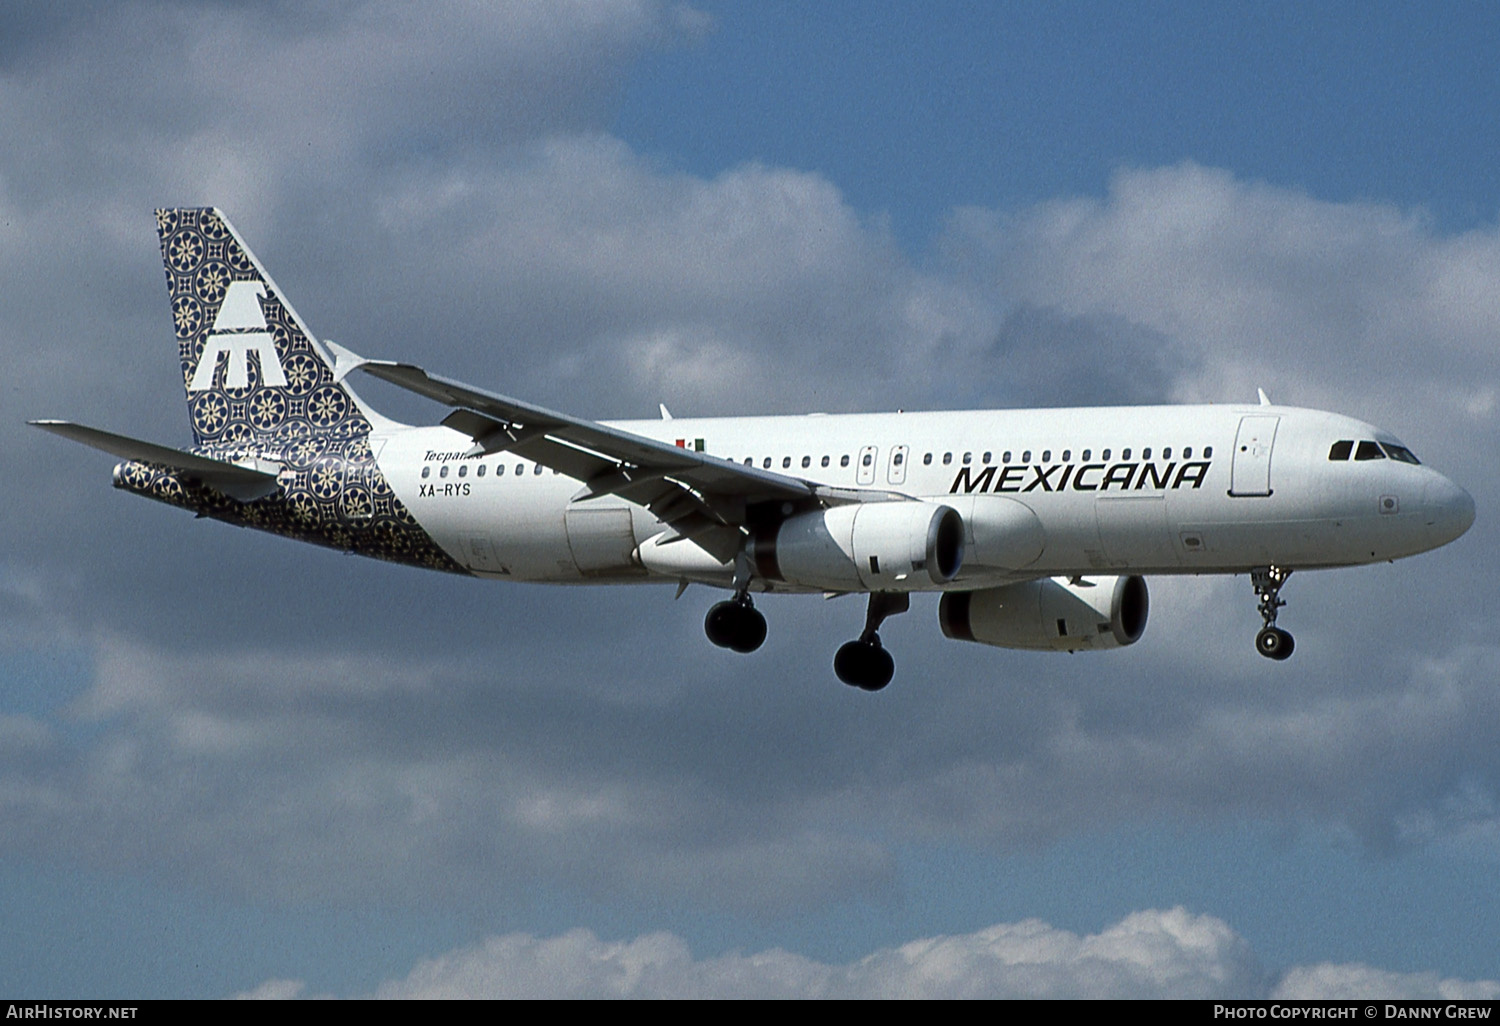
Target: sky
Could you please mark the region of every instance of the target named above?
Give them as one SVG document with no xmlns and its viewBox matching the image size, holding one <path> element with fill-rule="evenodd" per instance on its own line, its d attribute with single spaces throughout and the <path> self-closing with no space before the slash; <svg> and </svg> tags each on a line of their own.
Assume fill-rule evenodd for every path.
<svg viewBox="0 0 1500 1026">
<path fill-rule="evenodd" d="M 1486 4 L 655 3 L 152 2 L 0 5 L 0 351 L 7 371 L 0 430 L 0 994 L 18 997 L 419 996 L 1500 996 L 1500 655 L 1494 597 L 1500 388 L 1500 12 Z M 1147 635 L 1130 649 L 1063 657 L 946 642 L 927 598 L 882 629 L 899 676 L 875 696 L 836 683 L 831 653 L 863 624 L 857 599 L 766 598 L 769 642 L 747 659 L 712 648 L 701 632 L 710 590 L 552 588 L 477 582 L 347 557 L 193 518 L 111 489 L 109 459 L 23 425 L 57 416 L 177 446 L 189 440 L 151 210 L 164 204 L 223 208 L 319 336 L 586 417 L 690 415 L 1253 400 L 1336 410 L 1380 424 L 1476 496 L 1476 526 L 1451 547 L 1394 564 L 1293 576 L 1281 620 L 1299 642 L 1287 664 L 1254 654 L 1255 599 L 1245 578 L 1154 578 Z M 376 408 L 425 424 L 446 411 L 366 387 Z"/>
</svg>

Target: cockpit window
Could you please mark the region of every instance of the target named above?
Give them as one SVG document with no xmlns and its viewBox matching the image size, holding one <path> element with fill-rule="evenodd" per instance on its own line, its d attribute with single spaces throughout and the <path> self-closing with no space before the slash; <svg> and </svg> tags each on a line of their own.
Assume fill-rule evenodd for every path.
<svg viewBox="0 0 1500 1026">
<path fill-rule="evenodd" d="M 1384 459 L 1385 456 L 1377 442 L 1365 440 L 1359 442 L 1355 455 L 1355 461 L 1362 461 Z"/>
<path fill-rule="evenodd" d="M 1419 465 L 1419 461 L 1411 451 L 1404 446 L 1381 442 L 1381 447 L 1390 458 L 1397 461 L 1414 465 Z"/>
<path fill-rule="evenodd" d="M 1332 444 L 1327 458 L 1331 461 L 1344 461 L 1350 458 L 1354 444 L 1352 440 L 1341 440 Z"/>
</svg>

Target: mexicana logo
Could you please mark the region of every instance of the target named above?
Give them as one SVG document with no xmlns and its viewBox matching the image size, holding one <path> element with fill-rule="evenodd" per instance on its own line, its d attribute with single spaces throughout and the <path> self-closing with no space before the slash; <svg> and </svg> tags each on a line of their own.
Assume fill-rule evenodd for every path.
<svg viewBox="0 0 1500 1026">
<path fill-rule="evenodd" d="M 951 494 L 981 492 L 1062 492 L 1070 486 L 1076 491 L 1143 490 L 1176 490 L 1187 486 L 1194 490 L 1200 488 L 1211 466 L 1211 460 L 1166 463 L 1140 462 L 1030 465 L 1022 464 L 987 466 L 980 470 L 966 466 L 960 468 L 950 489 Z"/>
<path fill-rule="evenodd" d="M 203 352 L 188 386 L 188 392 L 211 390 L 220 355 L 227 358 L 224 388 L 247 388 L 249 384 L 249 356 L 252 351 L 258 358 L 262 384 L 285 387 L 288 382 L 260 303 L 265 294 L 265 283 L 258 281 L 237 281 L 229 284 L 224 299 L 205 343 Z"/>
</svg>

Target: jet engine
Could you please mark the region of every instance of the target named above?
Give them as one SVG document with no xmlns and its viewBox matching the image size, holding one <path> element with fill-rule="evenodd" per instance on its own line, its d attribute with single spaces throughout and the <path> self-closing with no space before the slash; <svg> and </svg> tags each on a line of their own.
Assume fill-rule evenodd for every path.
<svg viewBox="0 0 1500 1026">
<path fill-rule="evenodd" d="M 1149 605 L 1148 591 L 1143 577 L 1133 575 L 1085 580 L 1062 578 L 1044 579 L 977 591 L 944 593 L 938 607 L 941 630 L 950 639 L 972 641 L 1004 648 L 1067 651 L 1114 648 L 1132 644 L 1142 636 L 1146 627 Z"/>
<path fill-rule="evenodd" d="M 760 576 L 798 586 L 833 591 L 905 591 L 926 589 L 952 581 L 961 568 L 964 552 L 964 522 L 957 511 L 942 504 L 913 501 L 892 501 L 844 505 L 798 515 L 753 536 L 749 553 Z"/>
</svg>

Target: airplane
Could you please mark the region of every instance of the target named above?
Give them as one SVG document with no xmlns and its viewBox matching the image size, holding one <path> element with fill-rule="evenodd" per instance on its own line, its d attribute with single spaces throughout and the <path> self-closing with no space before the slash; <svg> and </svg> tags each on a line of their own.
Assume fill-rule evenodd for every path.
<svg viewBox="0 0 1500 1026">
<path fill-rule="evenodd" d="M 837 650 L 834 672 L 846 684 L 876 692 L 892 680 L 895 662 L 877 633 L 887 617 L 908 611 L 912 592 L 939 592 L 938 623 L 947 638 L 1006 648 L 1075 652 L 1128 646 L 1141 639 L 1148 617 L 1148 574 L 1249 574 L 1262 622 L 1255 648 L 1275 661 L 1290 657 L 1295 641 L 1277 622 L 1281 590 L 1292 571 L 1360 565 L 1414 555 L 1460 538 L 1475 519 L 1474 500 L 1384 430 L 1339 414 L 1272 404 L 1262 390 L 1255 404 L 686 418 L 593 422 L 317 340 L 223 214 L 207 207 L 155 212 L 194 443 L 180 450 L 61 420 L 32 421 L 37 427 L 117 456 L 115 487 L 216 519 L 383 560 L 497 580 L 594 584 L 701 584 L 730 592 L 707 611 L 704 630 L 712 644 L 744 654 L 760 648 L 768 628 L 751 594 L 867 595 L 864 630 Z M 359 371 L 452 408 L 439 424 L 414 427 L 385 418 L 359 397 L 348 381 Z"/>
</svg>

